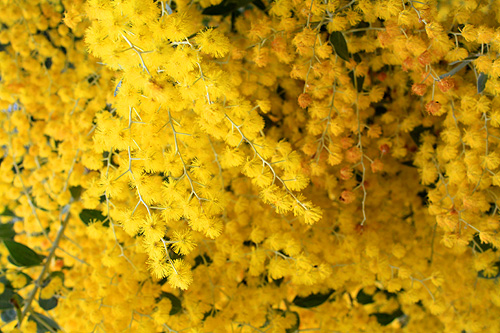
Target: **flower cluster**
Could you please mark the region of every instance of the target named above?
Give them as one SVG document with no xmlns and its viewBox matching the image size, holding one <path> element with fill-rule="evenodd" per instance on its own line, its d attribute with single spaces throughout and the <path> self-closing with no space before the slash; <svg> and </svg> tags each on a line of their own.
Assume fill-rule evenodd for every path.
<svg viewBox="0 0 500 333">
<path fill-rule="evenodd" d="M 0 246 L 0 308 L 7 332 L 65 332 L 214 332 L 383 331 L 389 324 L 394 330 L 466 332 L 499 331 L 500 297 L 500 232 L 500 144 L 500 6 L 497 1 L 295 0 L 260 1 L 204 0 L 189 1 L 129 0 L 0 0 L 0 172 L 0 236 L 5 246 Z"/>
</svg>

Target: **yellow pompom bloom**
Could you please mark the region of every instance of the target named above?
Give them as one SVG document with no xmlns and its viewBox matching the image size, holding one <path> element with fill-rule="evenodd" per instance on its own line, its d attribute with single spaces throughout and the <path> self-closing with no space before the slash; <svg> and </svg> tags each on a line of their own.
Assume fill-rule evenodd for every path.
<svg viewBox="0 0 500 333">
<path fill-rule="evenodd" d="M 181 254 L 186 255 L 192 251 L 196 247 L 196 243 L 193 241 L 192 232 L 188 229 L 181 231 L 174 231 L 172 237 L 171 236 L 172 247 L 174 251 Z"/>
<path fill-rule="evenodd" d="M 461 35 L 469 42 L 475 41 L 477 38 L 477 34 L 478 34 L 477 30 L 473 25 L 467 24 L 461 29 Z"/>
<path fill-rule="evenodd" d="M 192 32 L 194 27 L 194 23 L 189 17 L 186 13 L 175 13 L 162 18 L 165 21 L 161 23 L 162 31 L 162 35 L 170 40 L 174 42 L 180 41 L 186 39 Z"/>
<path fill-rule="evenodd" d="M 196 42 L 200 48 L 201 52 L 207 54 L 211 55 L 217 58 L 223 57 L 229 52 L 231 45 L 228 38 L 222 33 L 217 29 L 210 28 L 198 33 L 195 38 Z"/>
<path fill-rule="evenodd" d="M 464 48 L 456 47 L 451 50 L 447 52 L 445 56 L 445 60 L 451 63 L 456 61 L 465 59 L 468 55 L 468 53 L 466 49 Z"/>
<path fill-rule="evenodd" d="M 179 288 L 183 290 L 186 290 L 193 280 L 193 276 L 190 265 L 181 259 L 174 260 L 172 265 L 167 265 L 167 271 L 168 281 L 170 285 L 174 288 Z"/>
<path fill-rule="evenodd" d="M 338 31 L 342 31 L 346 29 L 349 23 L 347 19 L 347 18 L 340 16 L 336 16 L 331 19 L 331 20 L 327 25 L 328 32 Z"/>
</svg>

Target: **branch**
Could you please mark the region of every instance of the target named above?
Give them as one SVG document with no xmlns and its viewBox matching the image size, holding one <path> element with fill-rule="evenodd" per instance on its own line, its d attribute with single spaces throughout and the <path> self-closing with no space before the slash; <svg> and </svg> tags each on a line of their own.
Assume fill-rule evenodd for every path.
<svg viewBox="0 0 500 333">
<path fill-rule="evenodd" d="M 30 308 L 33 301 L 37 292 L 40 287 L 43 280 L 49 268 L 52 259 L 63 235 L 65 229 L 69 220 L 70 215 L 69 211 L 64 220 L 63 220 L 47 257 L 46 256 L 46 261 L 38 278 L 34 283 L 35 287 L 31 292 L 25 304 L 18 323 L 18 328 L 21 328 L 22 322 Z"/>
</svg>

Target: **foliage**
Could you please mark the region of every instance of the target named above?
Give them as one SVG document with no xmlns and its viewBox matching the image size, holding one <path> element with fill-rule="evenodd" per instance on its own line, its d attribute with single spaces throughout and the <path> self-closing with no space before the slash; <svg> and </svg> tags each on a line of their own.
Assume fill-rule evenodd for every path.
<svg viewBox="0 0 500 333">
<path fill-rule="evenodd" d="M 499 235 L 500 157 L 500 2 L 496 0 L 404 1 L 388 0 L 193 0 L 164 1 L 152 0 L 0 0 L 0 207 L 0 310 L 5 332 L 195 332 L 400 331 L 500 332 Z"/>
</svg>

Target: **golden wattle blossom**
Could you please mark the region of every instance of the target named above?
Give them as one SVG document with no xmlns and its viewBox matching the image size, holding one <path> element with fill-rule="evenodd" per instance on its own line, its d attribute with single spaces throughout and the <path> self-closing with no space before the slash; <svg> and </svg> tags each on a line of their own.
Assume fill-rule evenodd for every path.
<svg viewBox="0 0 500 333">
<path fill-rule="evenodd" d="M 0 239 L 0 308 L 3 332 L 388 332 L 500 332 L 500 232 L 500 0 L 413 1 L 409 0 L 247 0 L 0 0 Z"/>
</svg>

